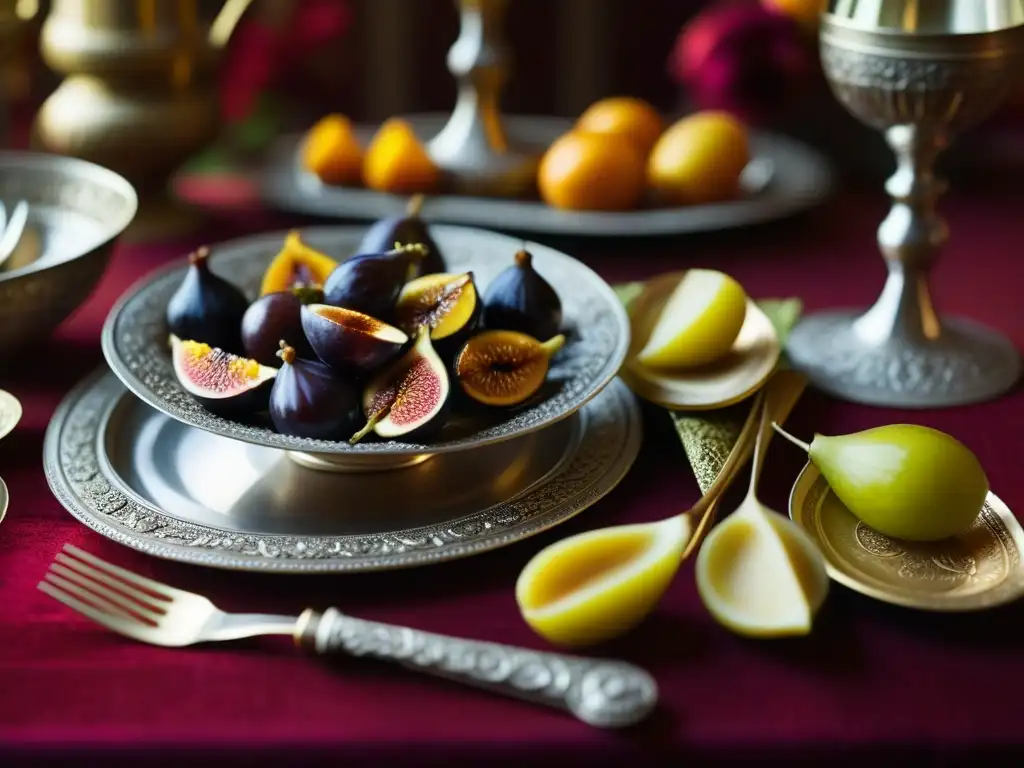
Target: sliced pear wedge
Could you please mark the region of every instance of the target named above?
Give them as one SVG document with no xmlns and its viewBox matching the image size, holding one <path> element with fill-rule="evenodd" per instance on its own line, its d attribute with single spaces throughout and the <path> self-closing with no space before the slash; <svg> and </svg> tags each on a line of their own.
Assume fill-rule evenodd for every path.
<svg viewBox="0 0 1024 768">
<path fill-rule="evenodd" d="M 737 634 L 765 638 L 806 635 L 811 631 L 814 617 L 827 595 L 829 581 L 820 556 L 804 531 L 787 519 L 768 511 L 745 514 L 741 509 L 710 532 L 697 556 L 695 572 L 698 592 L 707 609 L 718 622 Z"/>
<path fill-rule="evenodd" d="M 516 599 L 524 619 L 533 630 L 552 643 L 565 646 L 584 646 L 620 636 L 639 624 L 653 609 L 677 572 L 684 551 L 693 533 L 692 519 L 684 513 L 657 523 L 619 526 L 597 530 L 574 536 L 551 545 L 534 557 L 520 575 L 516 585 Z"/>
<path fill-rule="evenodd" d="M 670 295 L 659 315 L 649 338 L 636 357 L 641 364 L 658 368 L 692 368 L 713 362 L 725 356 L 733 345 L 744 323 L 747 309 L 747 297 L 741 285 L 732 277 L 719 271 L 704 269 L 691 269 L 686 271 Z"/>
<path fill-rule="evenodd" d="M 822 555 L 810 537 L 798 524 L 766 507 L 757 499 L 757 488 L 767 448 L 773 433 L 771 413 L 786 396 L 785 386 L 772 386 L 771 381 L 765 389 L 765 403 L 755 444 L 750 481 L 746 497 L 737 509 L 707 535 L 697 556 L 695 574 L 698 592 L 709 613 L 721 624 L 736 633 L 751 637 L 771 638 L 805 635 L 811 631 L 815 615 L 827 596 L 829 581 Z"/>
<path fill-rule="evenodd" d="M 628 302 L 632 342 L 619 376 L 639 397 L 667 409 L 693 411 L 722 408 L 750 397 L 763 386 L 775 370 L 781 354 L 780 341 L 771 321 L 752 299 L 746 298 L 742 314 L 733 300 L 743 295 L 740 287 L 732 288 L 728 276 L 692 279 L 690 275 L 699 270 L 687 270 L 657 276 L 646 282 L 638 295 Z M 690 364 L 675 367 L 656 364 L 678 346 L 688 357 Z M 719 299 L 692 295 L 693 287 L 715 289 L 709 282 L 719 284 L 719 297 L 726 307 L 723 313 L 713 307 Z M 731 338 L 726 353 L 700 365 L 694 364 L 699 358 L 707 359 L 710 350 L 720 350 L 724 338 Z M 737 317 L 742 324 L 734 336 L 732 328 Z"/>
</svg>

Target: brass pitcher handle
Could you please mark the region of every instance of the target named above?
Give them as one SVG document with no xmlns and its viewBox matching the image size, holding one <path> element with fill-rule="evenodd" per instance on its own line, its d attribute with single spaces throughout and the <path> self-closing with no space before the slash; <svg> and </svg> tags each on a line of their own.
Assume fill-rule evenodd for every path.
<svg viewBox="0 0 1024 768">
<path fill-rule="evenodd" d="M 210 27 L 208 38 L 209 44 L 216 49 L 222 49 L 230 39 L 240 21 L 251 4 L 253 0 L 226 0 L 221 10 L 216 17 Z"/>
</svg>

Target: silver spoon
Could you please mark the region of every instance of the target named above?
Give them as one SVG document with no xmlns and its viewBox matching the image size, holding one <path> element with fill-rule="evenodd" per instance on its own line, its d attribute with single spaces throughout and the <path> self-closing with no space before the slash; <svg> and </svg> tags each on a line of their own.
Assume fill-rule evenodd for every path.
<svg viewBox="0 0 1024 768">
<path fill-rule="evenodd" d="M 2 236 L 0 236 L 0 269 L 5 268 L 5 264 L 15 251 L 23 236 L 28 216 L 28 203 L 22 199 L 16 205 L 8 220 L 5 207 L 0 201 L 0 208 L 2 208 L 3 218 Z"/>
<path fill-rule="evenodd" d="M 0 523 L 2 523 L 5 517 L 9 502 L 9 495 L 7 487 L 2 478 L 0 478 Z"/>
<path fill-rule="evenodd" d="M 0 388 L 0 440 L 10 433 L 20 421 L 23 415 L 23 408 L 19 400 L 12 394 Z"/>
</svg>

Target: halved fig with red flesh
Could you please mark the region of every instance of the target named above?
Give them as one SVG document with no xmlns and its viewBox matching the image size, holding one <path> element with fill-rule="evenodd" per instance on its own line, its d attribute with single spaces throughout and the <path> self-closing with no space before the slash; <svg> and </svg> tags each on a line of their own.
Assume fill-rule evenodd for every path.
<svg viewBox="0 0 1024 768">
<path fill-rule="evenodd" d="M 205 343 L 192 340 L 182 340 L 172 334 L 170 338 L 174 372 L 181 386 L 208 410 L 220 414 L 249 414 L 267 410 L 271 388 L 278 371 L 255 360 L 239 356 Z"/>
<path fill-rule="evenodd" d="M 428 328 L 422 327 L 413 346 L 400 358 L 372 380 L 364 390 L 363 409 L 367 419 L 366 425 L 350 439 L 353 444 L 372 432 L 385 439 L 422 437 L 440 428 L 443 424 L 450 392 L 450 381 L 443 362 L 432 347 Z"/>
</svg>

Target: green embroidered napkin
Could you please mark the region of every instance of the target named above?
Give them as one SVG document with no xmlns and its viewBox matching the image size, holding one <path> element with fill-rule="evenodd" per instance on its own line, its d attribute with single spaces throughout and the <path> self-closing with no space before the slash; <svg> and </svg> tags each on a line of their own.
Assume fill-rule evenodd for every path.
<svg viewBox="0 0 1024 768">
<path fill-rule="evenodd" d="M 738 438 L 752 404 L 749 397 L 746 401 L 715 411 L 689 413 L 668 411 L 702 493 L 706 492 L 715 479 Z M 802 302 L 795 298 L 783 299 L 765 299 L 756 302 L 772 322 L 782 344 L 799 318 L 802 310 Z M 614 286 L 614 290 L 624 305 L 628 306 L 642 291 L 643 284 L 638 281 Z M 785 367 L 787 363 L 783 355 L 778 367 Z"/>
</svg>

